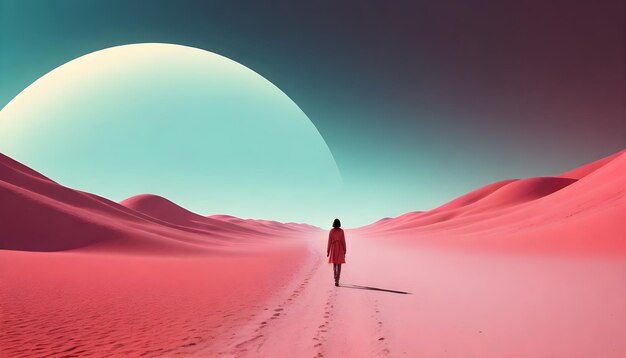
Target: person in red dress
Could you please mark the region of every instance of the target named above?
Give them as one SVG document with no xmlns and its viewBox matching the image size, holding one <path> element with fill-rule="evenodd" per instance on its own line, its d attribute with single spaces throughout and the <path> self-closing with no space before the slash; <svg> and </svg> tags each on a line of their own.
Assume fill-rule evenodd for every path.
<svg viewBox="0 0 626 358">
<path fill-rule="evenodd" d="M 347 251 L 344 232 L 341 228 L 340 220 L 336 218 L 333 222 L 333 228 L 330 230 L 327 247 L 327 256 L 329 259 L 329 263 L 333 263 L 335 286 L 339 286 L 339 282 L 341 270 L 341 265 L 345 263 L 345 256 Z"/>
</svg>

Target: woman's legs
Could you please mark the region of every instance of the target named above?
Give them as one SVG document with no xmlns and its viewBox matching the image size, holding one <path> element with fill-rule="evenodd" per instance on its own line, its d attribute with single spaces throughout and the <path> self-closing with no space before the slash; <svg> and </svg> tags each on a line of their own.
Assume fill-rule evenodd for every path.
<svg viewBox="0 0 626 358">
<path fill-rule="evenodd" d="M 337 266 L 336 281 L 339 281 L 341 272 L 341 264 L 338 264 Z"/>
<path fill-rule="evenodd" d="M 333 268 L 334 274 L 335 285 L 338 286 L 338 283 L 340 278 L 341 268 L 341 264 L 333 264 Z"/>
</svg>

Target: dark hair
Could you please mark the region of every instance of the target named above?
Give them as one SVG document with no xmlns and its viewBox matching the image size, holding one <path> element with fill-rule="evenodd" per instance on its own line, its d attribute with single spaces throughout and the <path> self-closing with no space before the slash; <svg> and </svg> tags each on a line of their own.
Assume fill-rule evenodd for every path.
<svg viewBox="0 0 626 358">
<path fill-rule="evenodd" d="M 339 219 L 337 218 L 335 218 L 332 225 L 334 227 L 332 228 L 337 228 L 341 227 L 341 223 Z"/>
</svg>

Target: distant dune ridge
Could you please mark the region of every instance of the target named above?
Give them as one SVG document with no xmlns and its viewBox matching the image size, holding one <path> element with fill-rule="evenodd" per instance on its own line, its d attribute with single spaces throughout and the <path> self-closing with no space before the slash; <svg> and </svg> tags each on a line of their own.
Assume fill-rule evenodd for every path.
<svg viewBox="0 0 626 358">
<path fill-rule="evenodd" d="M 90 247 L 94 249 L 154 253 L 162 252 L 175 253 L 207 252 L 222 247 L 223 240 L 252 240 L 292 234 L 301 231 L 315 231 L 320 229 L 310 225 L 260 220 L 248 220 L 226 215 L 202 216 L 191 212 L 160 196 L 149 194 L 138 195 L 116 203 L 96 195 L 67 188 L 0 153 L 0 213 L 3 223 L 0 229 L 0 249 L 35 251 L 58 251 Z M 396 236 L 420 234 L 424 236 L 485 235 L 510 231 L 515 234 L 522 228 L 557 225 L 570 225 L 580 233 L 580 224 L 585 223 L 584 229 L 597 229 L 611 237 L 597 239 L 589 249 L 626 248 L 625 240 L 613 240 L 624 236 L 624 224 L 617 218 L 625 212 L 626 168 L 626 149 L 612 155 L 555 177 L 544 177 L 506 180 L 490 184 L 464 195 L 430 211 L 409 213 L 393 218 L 386 218 L 355 230 L 362 235 Z M 571 247 L 564 236 L 558 240 Z M 495 245 L 502 246 L 504 238 Z"/>
<path fill-rule="evenodd" d="M 0 153 L 0 215 L 2 222 L 0 229 L 0 249 L 34 251 L 59 251 L 93 246 L 99 250 L 126 251 L 140 253 L 183 253 L 206 252 L 219 248 L 221 241 L 261 240 L 265 238 L 288 235 L 300 230 L 306 231 L 320 230 L 307 224 L 286 224 L 261 220 L 246 220 L 223 216 L 205 217 L 191 212 L 164 198 L 154 195 L 140 195 L 124 200 L 119 204 L 93 194 L 67 188 Z"/>
</svg>

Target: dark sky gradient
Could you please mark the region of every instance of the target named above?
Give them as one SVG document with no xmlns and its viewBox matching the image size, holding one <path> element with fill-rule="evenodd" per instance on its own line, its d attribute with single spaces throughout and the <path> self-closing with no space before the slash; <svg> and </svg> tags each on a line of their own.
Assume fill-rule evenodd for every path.
<svg viewBox="0 0 626 358">
<path fill-rule="evenodd" d="M 199 47 L 229 57 L 257 71 L 289 95 L 313 121 L 332 150 L 346 182 L 363 197 L 361 205 L 387 209 L 389 215 L 432 207 L 476 187 L 503 178 L 554 174 L 626 148 L 626 83 L 625 8 L 624 1 L 392 1 L 318 1 L 306 2 L 284 1 L 64 1 L 0 0 L 0 108 L 41 75 L 68 61 L 95 50 L 128 43 L 165 42 Z"/>
</svg>

